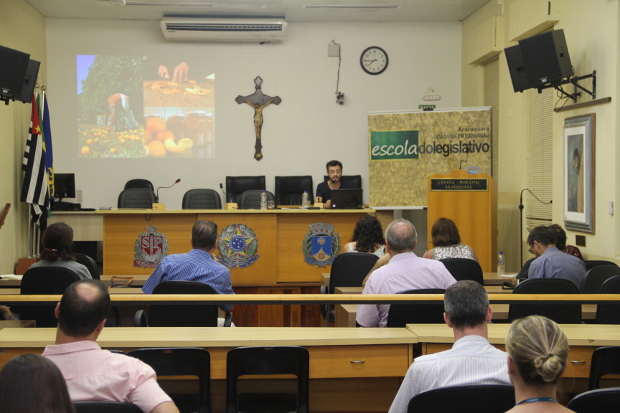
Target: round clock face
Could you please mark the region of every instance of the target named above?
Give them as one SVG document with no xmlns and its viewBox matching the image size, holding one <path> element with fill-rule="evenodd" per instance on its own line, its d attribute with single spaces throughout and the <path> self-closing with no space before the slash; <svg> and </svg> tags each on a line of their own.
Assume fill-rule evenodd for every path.
<svg viewBox="0 0 620 413">
<path fill-rule="evenodd" d="M 360 59 L 360 63 L 363 70 L 367 73 L 373 75 L 377 75 L 385 71 L 388 65 L 388 56 L 386 52 L 380 47 L 373 46 L 369 47 L 362 52 Z"/>
</svg>

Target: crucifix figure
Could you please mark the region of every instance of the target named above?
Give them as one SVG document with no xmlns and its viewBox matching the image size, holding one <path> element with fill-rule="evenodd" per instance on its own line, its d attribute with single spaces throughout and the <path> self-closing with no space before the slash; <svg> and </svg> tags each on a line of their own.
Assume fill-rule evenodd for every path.
<svg viewBox="0 0 620 413">
<path fill-rule="evenodd" d="M 263 123 L 263 109 L 272 103 L 279 105 L 281 102 L 281 98 L 264 95 L 261 90 L 262 78 L 259 76 L 254 79 L 256 91 L 251 95 L 245 97 L 240 95 L 235 99 L 238 104 L 246 103 L 254 108 L 255 113 L 254 116 L 254 122 L 256 138 L 254 158 L 259 162 L 263 157 L 262 152 L 261 135 L 261 131 Z"/>
</svg>

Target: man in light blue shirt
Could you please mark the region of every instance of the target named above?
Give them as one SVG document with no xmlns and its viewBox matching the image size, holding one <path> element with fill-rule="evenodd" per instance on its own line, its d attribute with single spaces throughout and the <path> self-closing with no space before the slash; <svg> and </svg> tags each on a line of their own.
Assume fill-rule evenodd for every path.
<svg viewBox="0 0 620 413">
<path fill-rule="evenodd" d="M 219 294 L 234 294 L 229 269 L 215 260 L 213 253 L 218 237 L 217 225 L 213 222 L 205 220 L 199 220 L 193 225 L 191 243 L 193 248 L 189 253 L 168 255 L 164 258 L 144 285 L 142 289 L 144 293 L 151 294 L 157 284 L 166 281 L 195 281 L 209 285 Z M 218 307 L 223 311 L 228 312 L 232 310 L 233 305 L 222 305 Z"/>
<path fill-rule="evenodd" d="M 585 263 L 576 257 L 565 253 L 556 248 L 556 236 L 552 229 L 543 225 L 533 228 L 529 235 L 527 241 L 530 246 L 529 251 L 538 257 L 530 264 L 529 274 L 529 278 L 562 278 L 570 280 L 579 288 L 580 288 L 585 278 L 586 270 Z"/>
</svg>

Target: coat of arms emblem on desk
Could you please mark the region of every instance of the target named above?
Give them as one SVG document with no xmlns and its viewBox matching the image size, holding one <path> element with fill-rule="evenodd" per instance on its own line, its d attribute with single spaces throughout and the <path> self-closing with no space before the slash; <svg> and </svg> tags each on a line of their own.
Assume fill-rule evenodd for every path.
<svg viewBox="0 0 620 413">
<path fill-rule="evenodd" d="M 258 241 L 253 230 L 242 224 L 233 224 L 225 228 L 221 233 L 217 241 L 217 245 L 220 255 L 220 263 L 230 268 L 243 268 L 253 264 L 260 255 L 257 253 L 258 245 Z"/>
<path fill-rule="evenodd" d="M 166 237 L 161 233 L 156 231 L 159 229 L 152 224 L 148 227 L 145 227 L 146 231 L 140 234 L 135 242 L 134 251 L 135 250 L 133 267 L 153 268 L 157 267 L 160 262 L 166 255 L 168 251 L 168 243 Z"/>
<path fill-rule="evenodd" d="M 311 265 L 315 265 L 319 267 L 324 267 L 331 264 L 340 251 L 340 235 L 334 231 L 334 225 L 327 223 L 320 222 L 310 225 L 310 229 L 302 241 L 302 250 L 306 262 Z"/>
</svg>

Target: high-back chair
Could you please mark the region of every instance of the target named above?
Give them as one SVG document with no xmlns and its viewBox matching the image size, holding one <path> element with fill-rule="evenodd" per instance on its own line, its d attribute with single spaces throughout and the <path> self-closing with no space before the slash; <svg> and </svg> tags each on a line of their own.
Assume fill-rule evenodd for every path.
<svg viewBox="0 0 620 413">
<path fill-rule="evenodd" d="M 218 321 L 218 305 L 211 305 L 177 304 L 173 305 L 150 305 L 148 312 L 148 321 L 143 310 L 138 310 L 135 316 L 134 325 L 138 327 L 217 327 Z M 211 286 L 200 282 L 190 281 L 166 281 L 157 285 L 153 291 L 153 294 L 217 294 Z M 227 327 L 231 326 L 232 318 L 232 312 L 226 313 L 224 326 Z"/>
<path fill-rule="evenodd" d="M 599 324 L 620 324 L 620 304 L 598 304 L 597 307 L 596 322 Z M 601 287 L 600 294 L 620 294 L 620 275 L 617 275 L 606 280 Z"/>
<path fill-rule="evenodd" d="M 154 187 L 152 183 L 148 180 L 144 179 L 131 179 L 125 184 L 124 189 L 139 188 L 143 188 L 150 189 L 153 193 L 154 191 Z"/>
<path fill-rule="evenodd" d="M 147 189 L 143 188 L 130 188 L 122 191 L 119 195 L 117 207 L 120 208 L 152 209 L 152 204 L 157 202 L 155 195 L 152 190 Z"/>
<path fill-rule="evenodd" d="M 610 374 L 620 374 L 620 346 L 610 346 L 606 347 L 602 347 L 598 348 L 592 353 L 591 366 L 589 378 L 589 390 L 592 390 L 600 388 L 600 378 L 605 375 Z"/>
<path fill-rule="evenodd" d="M 603 283 L 610 278 L 615 276 L 620 275 L 620 268 L 616 265 L 599 265 L 601 266 L 596 266 L 587 271 L 584 281 L 581 287 L 581 292 L 585 294 L 596 294 L 600 293 Z"/>
<path fill-rule="evenodd" d="M 21 295 L 62 295 L 68 286 L 80 279 L 78 275 L 69 269 L 61 267 L 38 267 L 28 269 L 22 277 L 20 292 Z M 21 320 L 36 320 L 36 327 L 57 327 L 57 320 L 54 313 L 55 303 L 33 306 L 19 306 L 19 310 Z"/>
<path fill-rule="evenodd" d="M 261 195 L 264 190 L 248 190 L 243 193 L 239 199 L 238 206 L 239 209 L 261 209 Z M 271 200 L 275 202 L 275 198 L 273 194 L 268 191 L 264 191 L 267 196 L 267 201 Z"/>
<path fill-rule="evenodd" d="M 606 265 L 613 265 L 617 266 L 618 265 L 614 262 L 603 260 L 584 260 L 584 263 L 586 267 L 586 271 L 587 271 L 597 266 Z"/>
<path fill-rule="evenodd" d="M 362 188 L 362 180 L 361 175 L 342 175 L 340 179 L 341 182 L 346 182 L 350 185 L 347 187 L 354 188 Z M 324 182 L 327 182 L 329 180 L 329 176 L 325 175 L 324 176 Z"/>
<path fill-rule="evenodd" d="M 85 266 L 88 270 L 91 276 L 91 278 L 99 280 L 100 276 L 98 266 L 95 260 L 91 257 L 87 255 L 79 253 L 75 253 L 75 258 L 77 262 Z"/>
<path fill-rule="evenodd" d="M 266 190 L 265 181 L 265 176 L 226 176 L 226 184 L 227 202 L 239 203 L 239 200 L 244 192 L 250 190 Z"/>
<path fill-rule="evenodd" d="M 473 385 L 453 386 L 435 389 L 418 394 L 411 399 L 408 406 L 408 413 L 431 412 L 487 413 L 502 413 L 511 409 L 515 404 L 515 392 L 513 386 L 505 385 L 482 385 Z"/>
<path fill-rule="evenodd" d="M 582 324 L 582 309 L 581 304 L 563 304 L 529 303 L 527 304 L 510 304 L 508 319 L 510 322 L 530 315 L 537 315 L 544 316 L 554 321 L 559 324 Z M 512 294 L 579 294 L 579 289 L 573 282 L 566 279 L 556 278 L 535 278 L 526 280 L 518 284 L 514 289 Z"/>
<path fill-rule="evenodd" d="M 466 280 L 471 280 L 483 284 L 483 272 L 478 262 L 472 259 L 460 258 L 446 258 L 439 260 L 444 264 L 447 269 L 457 281 Z"/>
<path fill-rule="evenodd" d="M 308 194 L 308 199 L 312 204 L 314 200 L 313 183 L 312 176 L 308 175 L 306 176 L 275 176 L 275 193 L 276 205 L 302 205 L 302 197 L 305 190 Z"/>
<path fill-rule="evenodd" d="M 191 189 L 184 194 L 182 201 L 182 209 L 222 209 L 221 197 L 217 191 L 210 189 Z"/>
<path fill-rule="evenodd" d="M 286 412 L 309 413 L 309 355 L 307 349 L 300 347 L 241 347 L 229 351 L 227 357 L 226 386 L 227 390 L 226 401 L 226 413 L 248 412 L 248 411 L 273 413 Z M 297 376 L 297 394 L 285 393 L 239 393 L 237 387 L 239 377 L 249 375 L 283 375 L 288 374 Z"/>
<path fill-rule="evenodd" d="M 375 255 L 370 253 L 348 252 L 337 256 L 332 263 L 331 269 L 329 286 L 322 285 L 320 294 L 335 294 L 335 287 L 361 287 L 364 279 L 379 258 Z M 321 305 L 321 312 L 324 319 L 330 322 L 335 322 L 335 315 L 334 306 L 326 305 Z"/>
<path fill-rule="evenodd" d="M 426 303 L 422 304 L 391 304 L 388 314 L 387 327 L 404 327 L 408 324 L 439 324 L 444 323 L 444 307 L 443 303 Z M 401 292 L 400 294 L 445 294 L 445 289 L 420 289 L 416 290 L 409 290 Z"/>
<path fill-rule="evenodd" d="M 191 394 L 171 394 L 170 396 L 178 407 L 181 413 L 190 412 L 207 413 L 211 413 L 210 370 L 210 355 L 208 351 L 202 348 L 146 348 L 130 351 L 127 356 L 135 357 L 152 367 L 158 377 L 165 376 L 196 376 L 199 380 L 199 391 L 198 398 Z"/>
<path fill-rule="evenodd" d="M 568 403 L 567 408 L 578 413 L 617 413 L 620 405 L 620 388 L 607 388 L 587 391 L 576 396 Z"/>
</svg>

